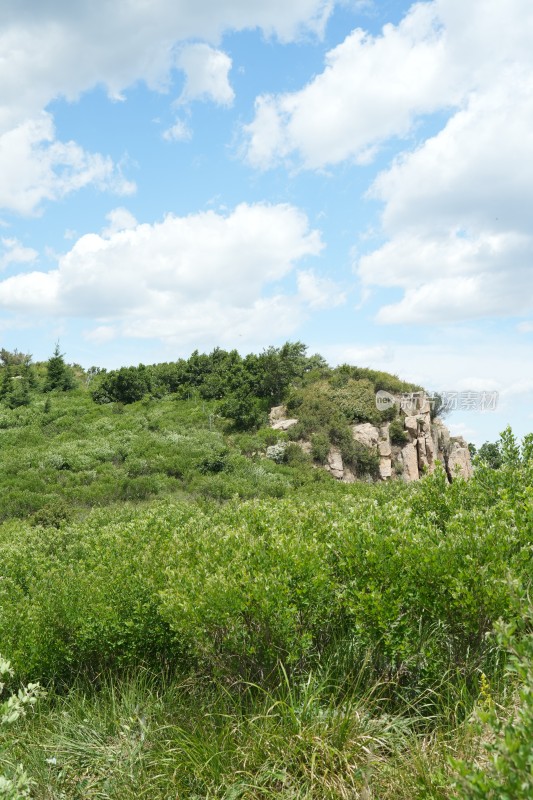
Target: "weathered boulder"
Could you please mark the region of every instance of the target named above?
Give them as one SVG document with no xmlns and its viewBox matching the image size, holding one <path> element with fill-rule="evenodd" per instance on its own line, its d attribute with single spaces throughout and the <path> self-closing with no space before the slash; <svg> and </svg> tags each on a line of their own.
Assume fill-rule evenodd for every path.
<svg viewBox="0 0 533 800">
<path fill-rule="evenodd" d="M 387 457 L 390 459 L 392 452 L 391 444 L 389 440 L 379 440 L 378 445 L 379 453 L 381 457 Z"/>
<path fill-rule="evenodd" d="M 380 457 L 379 472 L 381 479 L 385 480 L 391 478 L 392 474 L 392 462 L 390 457 Z"/>
<path fill-rule="evenodd" d="M 285 431 L 292 427 L 298 423 L 298 419 L 294 418 L 287 418 L 287 410 L 285 405 L 279 405 L 271 408 L 269 415 L 270 426 L 273 430 L 280 431 Z"/>
<path fill-rule="evenodd" d="M 414 438 L 416 438 L 418 434 L 418 420 L 416 416 L 407 416 L 404 421 L 404 426 L 407 432 Z"/>
<path fill-rule="evenodd" d="M 354 440 L 359 442 L 363 445 L 370 448 L 375 448 L 377 447 L 380 436 L 378 429 L 370 423 L 363 423 L 352 426 L 352 431 Z"/>
<path fill-rule="evenodd" d="M 411 481 L 418 480 L 420 476 L 419 472 L 417 447 L 415 443 L 411 442 L 403 446 L 401 453 L 401 462 L 403 466 L 403 477 L 405 481 Z"/>
<path fill-rule="evenodd" d="M 418 462 L 419 472 L 421 475 L 424 471 L 428 471 L 429 464 L 426 453 L 426 440 L 424 436 L 420 436 L 417 440 L 417 448 Z"/>
<path fill-rule="evenodd" d="M 452 441 L 451 449 L 448 456 L 447 463 L 447 468 L 448 474 L 452 480 L 458 476 L 467 479 L 471 477 L 473 472 L 471 462 L 470 453 L 465 440 L 459 437 Z"/>
<path fill-rule="evenodd" d="M 326 468 L 336 479 L 342 480 L 344 476 L 344 467 L 341 452 L 337 447 L 331 447 L 327 459 Z"/>
<path fill-rule="evenodd" d="M 357 479 L 355 475 L 349 468 L 345 467 L 344 468 L 344 474 L 342 479 L 343 483 L 351 484 L 356 482 Z"/>
<path fill-rule="evenodd" d="M 298 424 L 298 419 L 293 418 L 291 419 L 278 419 L 271 423 L 271 429 L 279 431 L 285 431 L 297 424 Z"/>
<path fill-rule="evenodd" d="M 311 455 L 312 451 L 312 446 L 311 442 L 302 439 L 295 442 L 302 450 L 302 451 L 308 455 Z"/>
<path fill-rule="evenodd" d="M 417 416 L 420 414 L 425 414 L 430 412 L 430 404 L 429 400 L 424 392 L 416 392 L 404 397 L 400 398 L 399 403 L 401 410 L 406 417 L 413 416 Z"/>
<path fill-rule="evenodd" d="M 287 410 L 285 405 L 278 405 L 280 406 L 275 406 L 271 408 L 269 415 L 269 419 L 271 423 L 276 422 L 274 421 L 285 419 L 287 416 Z"/>
</svg>

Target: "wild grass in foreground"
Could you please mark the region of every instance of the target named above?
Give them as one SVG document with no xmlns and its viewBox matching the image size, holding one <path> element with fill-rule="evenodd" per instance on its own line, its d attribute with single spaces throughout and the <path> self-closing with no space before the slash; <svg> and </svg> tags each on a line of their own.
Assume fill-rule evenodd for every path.
<svg viewBox="0 0 533 800">
<path fill-rule="evenodd" d="M 305 680 L 293 686 L 280 668 L 278 686 L 268 691 L 254 685 L 236 687 L 188 682 L 163 684 L 148 672 L 140 671 L 118 682 L 108 675 L 97 693 L 75 687 L 66 697 L 56 696 L 43 703 L 35 715 L 19 728 L 17 741 L 11 741 L 8 759 L 12 766 L 21 760 L 35 782 L 33 795 L 37 798 L 207 798 L 367 798 L 445 797 L 438 786 L 451 742 L 451 729 L 418 730 L 416 716 L 388 713 L 377 686 L 360 694 L 357 685 L 340 687 L 328 681 L 327 675 L 309 674 Z"/>
</svg>

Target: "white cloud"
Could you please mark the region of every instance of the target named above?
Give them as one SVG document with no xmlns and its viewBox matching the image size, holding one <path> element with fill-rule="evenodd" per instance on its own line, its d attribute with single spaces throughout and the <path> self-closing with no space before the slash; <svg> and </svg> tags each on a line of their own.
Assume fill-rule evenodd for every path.
<svg viewBox="0 0 533 800">
<path fill-rule="evenodd" d="M 124 89 L 141 79 L 154 88 L 166 87 L 174 62 L 173 49 L 177 42 L 199 39 L 216 44 L 225 31 L 258 28 L 285 41 L 293 40 L 306 31 L 321 32 L 333 6 L 333 0 L 269 0 L 229 0 L 223 3 L 216 0 L 136 0 L 110 3 L 103 0 L 73 3 L 43 2 L 37 4 L 31 0 L 22 0 L 16 3 L 3 3 L 0 8 L 0 62 L 6 67 L 0 71 L 0 131 L 12 128 L 29 118 L 35 117 L 51 100 L 60 96 L 75 100 L 83 91 L 100 84 L 105 86 L 111 97 L 120 98 Z"/>
<path fill-rule="evenodd" d="M 176 60 L 177 65 L 186 72 L 186 82 L 179 102 L 184 103 L 198 99 L 209 99 L 219 105 L 230 106 L 233 102 L 235 95 L 229 81 L 229 74 L 232 64 L 232 60 L 227 54 L 204 43 L 197 43 L 184 46 L 180 51 Z"/>
<path fill-rule="evenodd" d="M 360 29 L 355 30 L 339 45 L 327 54 L 325 70 L 300 91 L 278 95 L 264 95 L 257 98 L 255 119 L 243 129 L 248 142 L 247 159 L 254 166 L 267 169 L 281 159 L 298 156 L 305 167 L 315 169 L 350 159 L 364 164 L 370 160 L 377 144 L 392 136 L 402 136 L 408 133 L 417 114 L 430 112 L 456 99 L 457 94 L 453 86 L 452 73 L 444 69 L 445 55 L 443 36 L 435 4 L 416 4 L 398 27 L 386 25 L 381 36 L 372 37 Z"/>
<path fill-rule="evenodd" d="M 32 248 L 28 248 L 21 244 L 19 240 L 15 238 L 2 238 L 1 241 L 4 251 L 0 256 L 0 269 L 4 269 L 14 263 L 18 264 L 31 263 L 39 257 L 37 251 Z"/>
<path fill-rule="evenodd" d="M 130 230 L 136 227 L 138 223 L 133 214 L 125 208 L 121 207 L 117 207 L 109 212 L 106 216 L 106 218 L 110 224 L 102 230 L 102 236 L 105 238 L 110 238 L 115 234 L 124 230 Z"/>
<path fill-rule="evenodd" d="M 336 307 L 346 303 L 346 294 L 337 283 L 330 279 L 316 276 L 313 271 L 299 271 L 297 277 L 298 295 L 311 309 L 323 309 Z"/>
<path fill-rule="evenodd" d="M 44 200 L 56 200 L 87 185 L 94 185 L 101 189 L 110 189 L 119 193 L 131 193 L 136 187 L 124 179 L 111 160 L 99 154 L 88 153 L 74 142 L 61 142 L 57 140 L 51 115 L 43 112 L 36 118 L 25 122 L 0 136 L 0 208 L 28 215 L 37 212 Z"/>
<path fill-rule="evenodd" d="M 378 37 L 356 30 L 326 56 L 325 69 L 298 92 L 257 97 L 255 119 L 245 128 L 247 160 L 257 168 L 267 168 L 281 161 L 317 170 L 346 160 L 362 164 L 372 160 L 384 141 L 411 133 L 420 118 L 441 110 L 449 117 L 439 132 L 429 137 L 411 152 L 405 150 L 373 183 L 367 196 L 382 203 L 382 245 L 360 258 L 356 266 L 365 298 L 373 285 L 403 289 L 403 298 L 380 309 L 377 320 L 388 323 L 444 323 L 452 320 L 531 313 L 533 306 L 531 275 L 533 264 L 533 239 L 529 214 L 533 203 L 533 169 L 531 132 L 533 128 L 533 6 L 529 0 L 437 0 L 414 5 L 398 25 L 386 25 Z"/>
<path fill-rule="evenodd" d="M 533 321 L 525 321 L 527 322 L 520 323 L 518 326 L 518 330 L 523 333 L 529 333 L 533 332 Z"/>
<path fill-rule="evenodd" d="M 299 91 L 275 95 L 263 95 L 257 98 L 255 118 L 244 130 L 247 143 L 247 160 L 262 170 L 290 157 L 307 168 L 315 169 L 349 160 L 364 164 L 372 159 L 383 140 L 408 135 L 419 117 L 441 109 L 459 108 L 471 93 L 499 81 L 502 71 L 517 63 L 533 66 L 533 8 L 529 0 L 457 0 L 433 0 L 433 2 L 415 3 L 398 25 L 387 24 L 379 36 L 372 36 L 360 29 L 353 31 L 345 40 L 326 55 L 324 70 Z"/>
<path fill-rule="evenodd" d="M 174 124 L 163 132 L 162 136 L 167 141 L 189 141 L 192 137 L 192 132 L 187 123 L 182 120 L 178 119 Z"/>
<path fill-rule="evenodd" d="M 162 222 L 106 232 L 105 237 L 92 233 L 81 237 L 60 260 L 58 268 L 47 273 L 37 272 L 12 277 L 0 282 L 0 307 L 19 313 L 39 311 L 42 316 L 49 314 L 93 318 L 106 328 L 113 327 L 123 335 L 146 338 L 179 339 L 199 346 L 203 341 L 238 342 L 238 337 L 276 338 L 295 329 L 306 310 L 300 298 L 283 295 L 276 285 L 305 257 L 318 255 L 323 248 L 319 233 L 311 229 L 303 212 L 289 205 L 241 204 L 225 216 L 209 211 L 183 217 L 167 216 Z"/>
<path fill-rule="evenodd" d="M 381 35 L 372 37 L 357 29 L 326 56 L 325 70 L 299 91 L 257 98 L 255 120 L 246 128 L 248 161 L 261 169 L 286 160 L 314 170 L 347 160 L 363 163 L 372 159 L 383 141 L 408 134 L 420 118 L 440 109 L 449 117 L 441 129 L 410 152 L 403 152 L 374 182 L 367 196 L 382 203 L 382 245 L 360 258 L 356 268 L 365 294 L 372 286 L 399 287 L 404 297 L 380 309 L 377 318 L 382 323 L 431 324 L 488 316 L 525 315 L 533 310 L 532 272 L 533 246 L 529 212 L 533 205 L 533 47 L 533 4 L 528 0 L 437 0 L 414 5 L 398 25 L 386 25 Z"/>
<path fill-rule="evenodd" d="M 84 332 L 83 336 L 85 340 L 98 345 L 107 343 L 113 340 L 116 336 L 116 330 L 110 326 L 103 325 Z"/>
<path fill-rule="evenodd" d="M 531 158 L 533 119 L 533 79 L 515 68 L 500 77 L 502 82 L 482 92 L 473 93 L 466 106 L 451 118 L 442 131 L 425 142 L 416 150 L 401 157 L 375 180 L 369 195 L 384 202 L 383 231 L 389 238 L 385 244 L 359 260 L 358 273 L 365 285 L 398 286 L 406 291 L 402 300 L 381 309 L 378 316 L 380 322 L 431 323 L 487 316 L 529 314 L 533 308 L 532 278 L 533 244 L 529 215 L 533 202 L 533 166 Z"/>
<path fill-rule="evenodd" d="M 91 183 L 127 194 L 134 186 L 124 180 L 108 158 L 86 152 L 74 142 L 63 143 L 55 140 L 50 116 L 43 113 L 52 100 L 62 97 L 72 101 L 96 86 L 104 86 L 112 99 L 124 100 L 124 90 L 141 80 L 153 89 L 168 89 L 177 57 L 187 76 L 183 101 L 203 97 L 225 105 L 232 104 L 233 92 L 227 78 L 231 62 L 227 55 L 206 44 L 183 45 L 194 38 L 216 44 L 225 31 L 258 28 L 287 42 L 310 30 L 320 35 L 335 0 L 293 0 L 290 4 L 280 0 L 231 0 L 221 3 L 216 0 L 125 0 L 113 3 L 97 0 L 70 3 L 21 0 L 16 3 L 0 3 L 0 206 L 23 214 L 35 214 L 44 200 L 56 200 Z M 184 140 L 191 137 L 185 124 L 177 122 L 162 135 L 169 140 Z"/>
</svg>

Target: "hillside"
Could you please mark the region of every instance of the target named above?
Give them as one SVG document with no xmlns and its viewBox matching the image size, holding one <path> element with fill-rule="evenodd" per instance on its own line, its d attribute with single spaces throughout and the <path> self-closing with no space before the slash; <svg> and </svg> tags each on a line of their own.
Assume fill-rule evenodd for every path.
<svg viewBox="0 0 533 800">
<path fill-rule="evenodd" d="M 320 466 L 343 480 L 417 477 L 425 467 L 432 470 L 438 456 L 447 466 L 449 442 L 443 450 L 436 439 L 430 463 L 415 452 L 421 441 L 428 449 L 436 431 L 428 407 L 411 417 L 400 411 L 399 404 L 380 412 L 376 406 L 376 391 L 414 393 L 421 389 L 390 374 L 345 365 L 332 370 L 319 355 L 308 356 L 302 343 L 289 344 L 243 358 L 236 352 L 215 351 L 207 356 L 195 353 L 187 360 L 150 366 L 129 367 L 114 371 L 67 366 L 58 349 L 47 364 L 32 364 L 29 356 L 3 351 L 0 379 L 0 488 L 2 495 L 0 519 L 31 517 L 34 523 L 60 521 L 95 506 L 167 496 L 228 500 L 233 497 L 281 497 L 296 491 L 335 491 Z M 299 418 L 289 426 L 272 419 L 272 408 L 285 409 Z M 422 428 L 412 436 L 413 424 Z"/>
<path fill-rule="evenodd" d="M 107 372 L 67 365 L 58 350 L 49 363 L 33 365 L 24 357 L 4 366 L 1 415 L 0 640 L 0 696 L 0 791 L 9 798 L 116 800 L 185 798 L 319 800 L 355 797 L 376 800 L 464 800 L 531 797 L 533 614 L 530 604 L 532 523 L 533 440 L 528 436 L 520 447 L 509 429 L 501 435 L 499 468 L 478 459 L 468 482 L 436 458 L 414 481 L 380 475 L 385 430 L 398 456 L 410 445 L 417 461 L 441 423 L 423 404 L 409 415 L 394 405 L 378 410 L 374 392 L 421 393 L 392 375 L 348 366 L 332 369 L 298 343 L 243 359 L 237 354 L 194 355 L 187 361 Z M 343 459 L 343 476 L 331 474 L 331 452 Z M 354 435 L 373 430 L 379 438 L 366 444 Z"/>
</svg>

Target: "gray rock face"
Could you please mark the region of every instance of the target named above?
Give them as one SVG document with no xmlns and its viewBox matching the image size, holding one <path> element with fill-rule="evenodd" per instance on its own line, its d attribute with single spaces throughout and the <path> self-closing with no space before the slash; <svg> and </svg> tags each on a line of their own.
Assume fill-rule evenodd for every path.
<svg viewBox="0 0 533 800">
<path fill-rule="evenodd" d="M 418 420 L 416 416 L 407 416 L 404 421 L 404 427 L 411 437 L 416 438 L 418 434 Z"/>
<path fill-rule="evenodd" d="M 379 471 L 381 479 L 384 480 L 391 478 L 392 474 L 392 463 L 390 457 L 380 457 Z"/>
<path fill-rule="evenodd" d="M 381 457 L 386 457 L 390 458 L 392 453 L 391 445 L 389 440 L 381 440 L 378 442 L 378 446 L 379 452 Z"/>
<path fill-rule="evenodd" d="M 329 452 L 327 461 L 326 468 L 335 478 L 342 480 L 344 476 L 344 467 L 340 450 L 336 447 L 332 447 Z"/>
<path fill-rule="evenodd" d="M 270 425 L 273 430 L 281 431 L 285 431 L 298 423 L 298 419 L 292 418 L 287 418 L 287 410 L 285 405 L 279 405 L 271 408 L 269 416 Z"/>
<path fill-rule="evenodd" d="M 403 466 L 403 477 L 405 481 L 409 481 L 418 480 L 420 476 L 419 472 L 417 447 L 415 443 L 411 442 L 404 446 L 401 452 L 402 459 L 401 462 Z"/>
<path fill-rule="evenodd" d="M 472 467 L 467 443 L 460 437 L 451 437 L 447 428 L 440 418 L 431 421 L 430 402 L 423 393 L 414 393 L 409 399 L 409 404 L 401 405 L 400 417 L 409 436 L 410 441 L 403 446 L 396 445 L 392 448 L 389 433 L 390 422 L 378 427 L 368 422 L 351 426 L 354 440 L 373 451 L 379 458 L 379 475 L 382 480 L 388 480 L 400 471 L 405 481 L 418 480 L 423 474 L 433 472 L 437 461 L 442 461 L 450 480 L 457 476 L 468 478 L 472 475 Z M 331 447 L 325 467 L 336 479 L 349 483 L 357 479 L 352 471 L 344 466 L 339 448 Z M 286 431 L 298 423 L 297 418 L 287 418 L 287 409 L 283 404 L 272 408 L 270 414 L 270 423 L 273 430 Z M 311 444 L 302 440 L 298 443 L 307 454 L 311 452 Z M 400 398 L 396 399 L 400 406 Z"/>
<path fill-rule="evenodd" d="M 286 406 L 282 405 L 278 405 L 280 406 L 275 406 L 271 408 L 269 415 L 269 419 L 271 423 L 272 423 L 278 420 L 285 419 L 287 416 L 287 411 Z"/>
<path fill-rule="evenodd" d="M 283 431 L 287 430 L 298 423 L 298 419 L 293 418 L 291 419 L 279 419 L 271 423 L 271 428 L 274 430 Z"/>
<path fill-rule="evenodd" d="M 360 442 L 363 446 L 375 448 L 377 447 L 380 436 L 378 429 L 370 423 L 363 423 L 352 426 L 352 431 L 354 440 Z"/>
<path fill-rule="evenodd" d="M 472 468 L 469 450 L 463 438 L 457 438 L 452 444 L 451 450 L 448 456 L 447 465 L 448 473 L 452 480 L 456 477 L 460 477 L 467 479 L 471 477 L 472 473 Z"/>
</svg>

